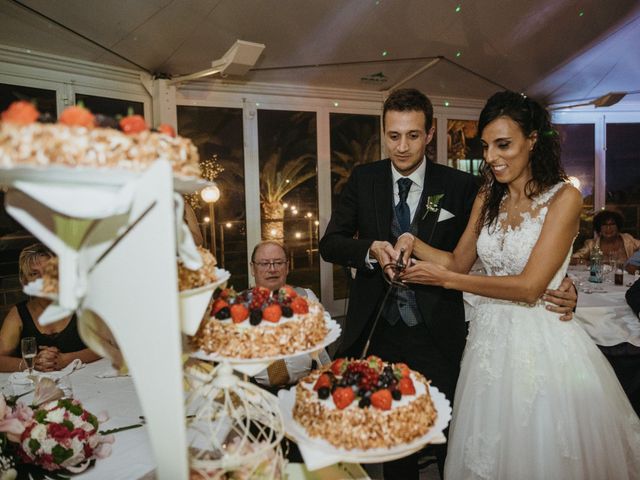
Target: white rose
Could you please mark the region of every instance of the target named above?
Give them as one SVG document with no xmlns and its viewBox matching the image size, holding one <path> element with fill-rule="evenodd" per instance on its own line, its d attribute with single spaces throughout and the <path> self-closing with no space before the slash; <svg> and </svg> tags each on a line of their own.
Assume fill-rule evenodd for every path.
<svg viewBox="0 0 640 480">
<path fill-rule="evenodd" d="M 64 412 L 65 412 L 63 408 L 57 408 L 47 413 L 45 420 L 51 423 L 61 423 L 64 419 Z"/>
<path fill-rule="evenodd" d="M 30 433 L 30 437 L 35 439 L 37 440 L 42 444 L 44 440 L 47 436 L 47 430 L 45 425 L 41 424 L 37 424 L 31 431 Z"/>
<path fill-rule="evenodd" d="M 75 415 L 70 415 L 69 421 L 70 419 L 73 424 L 74 428 L 82 428 L 86 430 L 87 429 L 83 426 L 87 423 L 79 416 Z"/>
<path fill-rule="evenodd" d="M 45 438 L 41 443 L 41 448 L 43 452 L 49 454 L 51 453 L 53 449 L 58 443 L 57 441 L 51 438 Z"/>
</svg>

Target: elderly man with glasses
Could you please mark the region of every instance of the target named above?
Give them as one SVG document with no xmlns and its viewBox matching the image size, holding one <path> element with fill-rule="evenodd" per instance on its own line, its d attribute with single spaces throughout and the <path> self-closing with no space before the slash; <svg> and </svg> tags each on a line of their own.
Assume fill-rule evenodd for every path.
<svg viewBox="0 0 640 480">
<path fill-rule="evenodd" d="M 258 243 L 254 248 L 251 258 L 251 272 L 254 277 L 256 286 L 276 290 L 284 286 L 289 272 L 288 253 L 284 245 L 276 241 L 269 240 Z M 308 353 L 284 360 L 280 360 L 273 363 L 266 369 L 258 373 L 254 378 L 261 385 L 272 389 L 276 389 L 293 384 L 299 379 L 308 374 L 311 369 L 315 367 L 313 358 Z M 298 287 L 294 287 L 297 294 L 318 302 L 317 296 L 311 290 Z M 319 355 L 319 359 L 322 364 L 328 363 L 330 360 L 324 348 Z"/>
</svg>

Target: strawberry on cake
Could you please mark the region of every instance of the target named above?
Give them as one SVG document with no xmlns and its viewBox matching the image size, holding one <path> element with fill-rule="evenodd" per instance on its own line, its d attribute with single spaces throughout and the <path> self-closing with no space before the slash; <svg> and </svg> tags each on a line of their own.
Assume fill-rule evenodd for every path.
<svg viewBox="0 0 640 480">
<path fill-rule="evenodd" d="M 302 380 L 295 388 L 295 399 L 293 417 L 306 431 L 309 436 L 325 439 L 335 447 L 347 449 L 369 449 L 395 446 L 408 443 L 426 434 L 435 422 L 437 415 L 428 388 L 429 382 L 419 373 L 411 370 L 404 364 L 385 363 L 379 357 L 371 356 L 364 360 L 337 359 L 329 366 L 313 372 Z"/>
<path fill-rule="evenodd" d="M 293 287 L 286 285 L 280 289 L 272 291 L 263 287 L 257 287 L 238 293 L 231 289 L 225 289 L 219 292 L 212 305 L 211 318 L 203 324 L 193 339 L 193 343 L 207 353 L 242 359 L 259 358 L 293 354 L 309 350 L 324 340 L 328 330 L 325 321 L 323 308 L 321 304 L 298 295 Z"/>
</svg>

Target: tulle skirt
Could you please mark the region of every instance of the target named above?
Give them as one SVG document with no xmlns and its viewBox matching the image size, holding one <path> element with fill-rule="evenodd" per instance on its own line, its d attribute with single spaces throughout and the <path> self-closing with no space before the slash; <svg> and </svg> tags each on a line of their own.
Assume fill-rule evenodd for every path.
<svg viewBox="0 0 640 480">
<path fill-rule="evenodd" d="M 498 480 L 550 479 L 607 480 L 640 479 L 640 423 L 607 360 L 576 321 L 564 322 L 540 305 L 534 307 L 517 305 L 513 303 L 484 299 L 473 315 L 456 391 L 445 472 L 445 480 L 477 479 Z"/>
</svg>

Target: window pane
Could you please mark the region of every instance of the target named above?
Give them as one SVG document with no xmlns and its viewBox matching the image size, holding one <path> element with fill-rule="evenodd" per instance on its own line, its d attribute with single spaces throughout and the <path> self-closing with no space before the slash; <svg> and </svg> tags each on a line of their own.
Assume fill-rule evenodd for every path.
<svg viewBox="0 0 640 480">
<path fill-rule="evenodd" d="M 220 198 L 213 206 L 213 226 L 211 222 L 210 206 L 204 203 L 198 194 L 187 197 L 193 207 L 200 224 L 206 246 L 211 248 L 211 239 L 215 238 L 215 253 L 220 267 L 231 272 L 230 284 L 240 291 L 248 287 L 247 269 L 248 265 L 247 253 L 244 166 L 244 151 L 242 109 L 205 107 L 177 106 L 178 126 L 180 135 L 190 138 L 199 149 L 201 167 L 205 175 L 213 177 L 221 192 Z"/>
<path fill-rule="evenodd" d="M 380 159 L 380 116 L 374 115 L 359 115 L 353 114 L 331 113 L 330 118 L 331 164 L 332 208 L 336 207 L 342 190 L 355 166 Z M 333 263 L 333 291 L 334 299 L 347 298 L 347 276 L 350 272 L 339 265 Z"/>
<path fill-rule="evenodd" d="M 595 124 L 559 124 L 554 126 L 559 132 L 561 144 L 561 159 L 563 168 L 572 181 L 581 191 L 583 198 L 583 212 L 581 216 L 580 231 L 574 243 L 574 250 L 583 246 L 585 239 L 593 237 L 592 226 L 592 219 L 594 204 L 595 144 Z"/>
<path fill-rule="evenodd" d="M 607 124 L 606 131 L 607 146 L 606 151 L 606 202 L 607 208 L 616 208 L 623 214 L 624 220 L 623 232 L 631 233 L 634 237 L 639 237 L 640 197 L 640 123 L 627 123 L 623 124 Z"/>
<path fill-rule="evenodd" d="M 312 112 L 258 110 L 258 127 L 262 238 L 284 241 L 290 252 L 290 270 L 288 282 L 294 285 L 312 289 L 320 297 L 320 285 L 318 247 L 318 228 L 314 223 L 318 219 L 317 196 L 317 148 L 316 115 Z"/>
<path fill-rule="evenodd" d="M 76 103 L 82 102 L 84 106 L 94 114 L 99 114 L 111 117 L 124 116 L 128 116 L 130 109 L 134 115 L 135 114 L 144 116 L 144 104 L 140 102 L 88 95 L 77 93 L 76 96 Z"/>
<path fill-rule="evenodd" d="M 447 164 L 452 167 L 478 176 L 483 156 L 482 146 L 478 135 L 477 126 L 478 122 L 475 120 L 463 120 L 447 119 Z"/>
<path fill-rule="evenodd" d="M 23 86 L 0 83 L 0 112 L 5 110 L 12 102 L 19 100 L 25 100 L 34 103 L 41 114 L 48 113 L 53 119 L 57 119 L 56 94 L 55 90 L 42 89 Z"/>
</svg>

